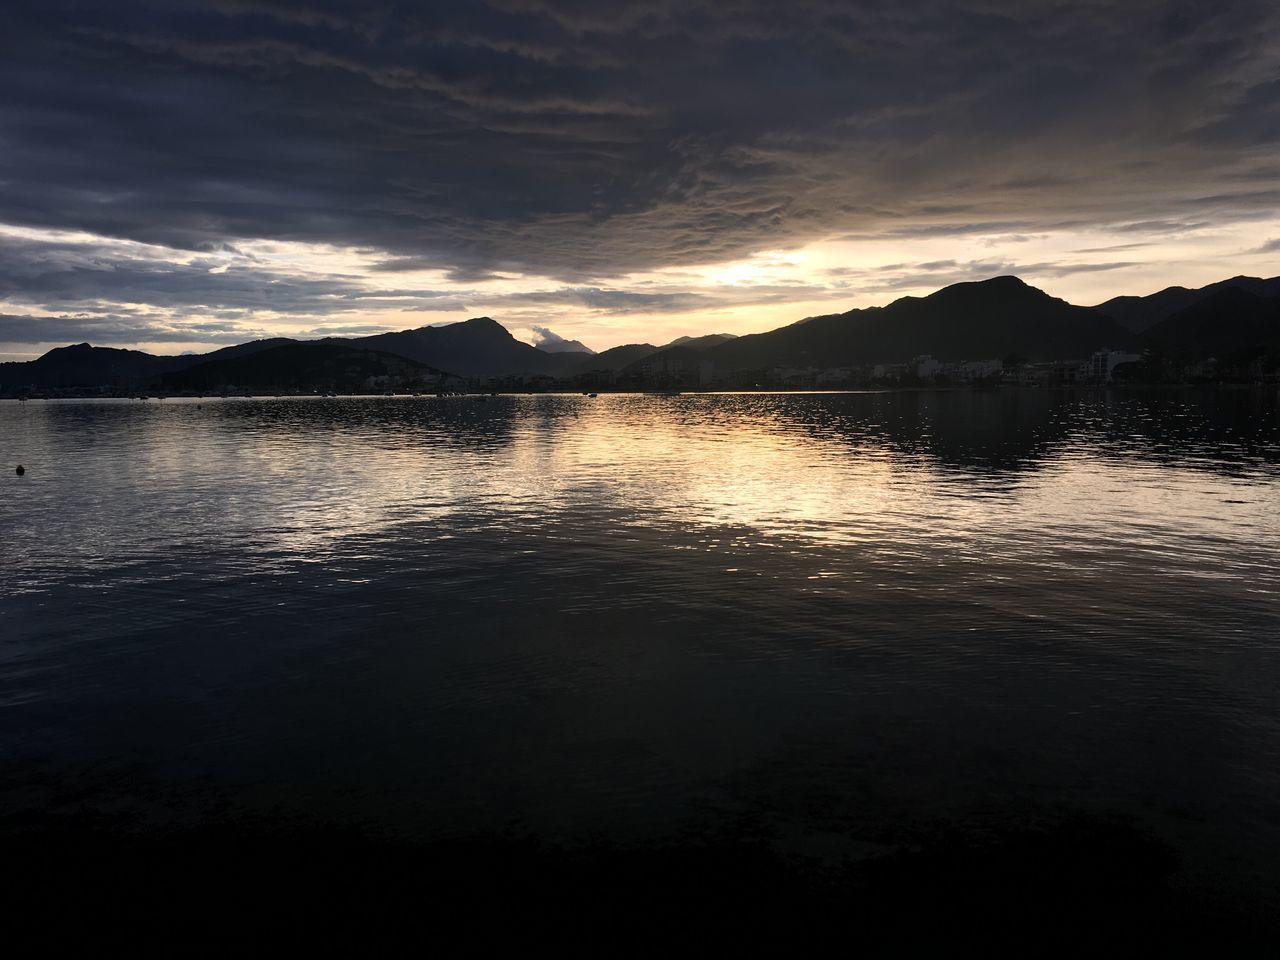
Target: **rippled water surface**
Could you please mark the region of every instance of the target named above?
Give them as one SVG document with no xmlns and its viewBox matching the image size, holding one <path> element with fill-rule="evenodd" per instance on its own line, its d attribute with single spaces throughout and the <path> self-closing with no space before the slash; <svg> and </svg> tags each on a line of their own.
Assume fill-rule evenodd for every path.
<svg viewBox="0 0 1280 960">
<path fill-rule="evenodd" d="M 206 816 L 211 807 L 282 810 L 424 834 L 518 825 L 550 835 L 656 836 L 694 822 L 744 823 L 798 849 L 819 851 L 898 842 L 937 823 L 998 824 L 1084 811 L 1132 817 L 1208 874 L 1228 869 L 1253 886 L 1275 880 L 1280 854 L 1280 427 L 1275 396 L 1246 392 L 1069 396 L 1047 392 L 765 395 L 0 402 L 0 767 L 8 811 L 72 803 L 154 820 Z"/>
</svg>

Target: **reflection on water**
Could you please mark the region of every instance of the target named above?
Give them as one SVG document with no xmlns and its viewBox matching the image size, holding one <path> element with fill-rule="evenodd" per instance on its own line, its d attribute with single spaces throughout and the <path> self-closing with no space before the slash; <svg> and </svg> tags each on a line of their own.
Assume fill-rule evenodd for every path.
<svg viewBox="0 0 1280 960">
<path fill-rule="evenodd" d="M 242 809 L 301 809 L 328 822 L 373 822 L 424 835 L 521 823 L 545 835 L 657 836 L 692 820 L 746 822 L 796 850 L 844 852 L 901 843 L 939 823 L 1023 822 L 1081 811 L 1132 816 L 1179 851 L 1189 875 L 1221 878 L 1226 861 L 1240 885 L 1263 891 L 1280 873 L 1280 425 L 1275 397 L 1246 393 L 1075 396 L 1036 391 L 885 394 L 322 399 L 0 404 L 0 451 L 28 475 L 0 477 L 0 711 L 0 756 L 12 808 L 58 804 L 57 777 L 80 776 L 79 799 L 147 820 L 204 816 L 211 799 Z"/>
</svg>

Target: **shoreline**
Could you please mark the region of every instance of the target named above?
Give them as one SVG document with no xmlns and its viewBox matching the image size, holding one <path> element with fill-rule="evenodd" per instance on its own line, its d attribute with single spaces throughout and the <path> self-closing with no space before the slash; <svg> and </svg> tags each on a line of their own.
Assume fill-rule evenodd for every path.
<svg viewBox="0 0 1280 960">
<path fill-rule="evenodd" d="M 575 389 L 535 390 L 491 390 L 483 389 L 452 391 L 444 395 L 426 392 L 382 393 L 368 392 L 331 394 L 324 392 L 272 393 L 161 394 L 140 396 L 74 393 L 56 395 L 0 395 L 0 402 L 114 401 L 135 402 L 165 401 L 378 399 L 395 400 L 452 399 L 537 396 L 583 397 L 616 396 L 651 396 L 658 397 L 760 395 L 809 395 L 820 396 L 913 393 L 963 393 L 967 394 L 1026 393 L 1040 394 L 1048 392 L 1072 394 L 1175 392 L 1280 392 L 1280 383 L 1113 383 L 1109 384 L 1003 384 L 987 386 L 943 385 L 876 385 L 826 389 L 786 387 L 662 390 L 646 390 L 597 388 L 589 392 Z"/>
</svg>

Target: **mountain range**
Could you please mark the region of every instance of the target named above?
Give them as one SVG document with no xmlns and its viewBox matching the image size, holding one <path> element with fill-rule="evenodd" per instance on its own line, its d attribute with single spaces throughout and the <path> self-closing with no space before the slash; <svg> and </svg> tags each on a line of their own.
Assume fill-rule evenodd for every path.
<svg viewBox="0 0 1280 960">
<path fill-rule="evenodd" d="M 426 384 L 441 381 L 443 372 L 420 361 L 385 351 L 366 349 L 344 343 L 291 341 L 279 345 L 229 356 L 224 355 L 164 373 L 158 383 L 166 389 L 202 391 L 217 390 L 231 385 L 280 388 L 288 390 L 323 389 L 346 389 L 383 378 Z"/>
<path fill-rule="evenodd" d="M 1153 327 L 1174 314 L 1187 309 L 1220 293 L 1230 290 L 1242 290 L 1262 299 L 1280 297 L 1280 277 L 1266 279 L 1238 276 L 1196 289 L 1179 286 L 1169 287 L 1148 296 L 1120 296 L 1097 305 L 1094 309 L 1098 312 L 1109 316 L 1134 333 L 1140 333 Z"/>
<path fill-rule="evenodd" d="M 836 368 L 907 361 L 923 353 L 945 362 L 1016 356 L 1026 361 L 1079 360 L 1102 348 L 1155 351 L 1187 361 L 1233 356 L 1280 355 L 1280 278 L 1237 277 L 1197 289 L 1171 287 L 1145 297 L 1118 297 L 1092 307 L 1076 306 L 1049 295 L 1013 276 L 948 286 L 926 297 L 903 297 L 885 306 L 810 317 L 765 333 L 736 337 L 728 334 L 682 337 L 665 344 L 625 344 L 594 354 L 577 341 L 557 341 L 548 349 L 521 342 L 497 321 L 487 317 L 362 337 L 300 341 L 282 338 L 255 341 L 196 355 L 168 356 L 81 344 L 54 349 L 33 361 L 0 364 L 0 389 L 158 385 L 170 389 L 210 389 L 228 385 L 298 387 L 322 383 L 340 389 L 381 377 L 427 381 L 447 375 L 472 379 L 540 376 L 563 380 L 608 374 L 634 377 L 654 368 L 688 368 L 707 360 L 717 371 L 757 371 L 775 367 Z"/>
<path fill-rule="evenodd" d="M 922 298 L 904 297 L 884 307 L 856 309 L 837 314 L 812 317 L 769 332 L 740 337 L 702 351 L 719 369 L 760 369 L 777 366 L 830 368 L 905 361 L 924 353 L 943 361 L 979 360 L 1015 353 L 1033 360 L 1085 357 L 1101 346 L 1128 347 L 1133 336 L 1114 320 L 1098 312 L 1054 298 L 1014 277 L 1006 276 L 980 282 L 955 284 Z"/>
</svg>

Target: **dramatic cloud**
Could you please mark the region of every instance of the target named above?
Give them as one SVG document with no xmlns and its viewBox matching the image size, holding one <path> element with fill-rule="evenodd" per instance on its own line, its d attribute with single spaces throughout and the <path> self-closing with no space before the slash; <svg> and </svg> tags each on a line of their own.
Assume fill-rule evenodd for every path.
<svg viewBox="0 0 1280 960">
<path fill-rule="evenodd" d="M 44 242 L 0 236 L 0 297 L 11 302 L 55 304 L 140 303 L 177 309 L 202 308 L 225 310 L 326 313 L 353 308 L 353 302 L 368 293 L 351 278 L 336 277 L 319 280 L 287 275 L 254 265 L 229 264 L 207 257 L 194 257 L 180 263 L 162 258 L 155 250 L 104 243 Z M 414 299 L 443 295 L 431 291 L 412 291 Z M 384 296 L 397 297 L 394 290 Z"/>
<path fill-rule="evenodd" d="M 950 242 L 952 252 L 918 258 L 980 263 L 975 242 L 998 248 L 1070 232 L 1080 253 L 1196 239 L 1280 210 L 1280 78 L 1280 7 L 1270 0 L 1096 0 L 918 0 L 914 3 L 744 0 L 498 0 L 442 3 L 191 0 L 88 5 L 70 0 L 17 1 L 7 5 L 0 105 L 0 223 L 15 230 L 0 249 L 0 293 L 12 314 L 80 316 L 82 306 L 166 309 L 175 318 L 239 317 L 246 329 L 281 315 L 321 318 L 358 311 L 464 311 L 478 300 L 528 311 L 551 306 L 619 316 L 717 309 L 745 301 L 740 290 L 723 294 L 669 274 L 820 243 Z M 243 252 L 260 243 L 360 252 L 354 267 L 252 259 Z M 806 290 L 814 274 L 767 277 L 752 304 L 813 302 L 847 289 Z M 1083 264 L 1068 254 L 1060 261 L 1028 261 L 1046 278 L 1128 269 L 1131 261 Z M 40 233 L 74 231 L 82 240 L 53 247 Z M 921 266 L 911 277 L 970 274 Z M 634 278 L 654 275 L 662 290 L 648 291 Z"/>
<path fill-rule="evenodd" d="M 266 336 L 266 332 L 231 323 L 194 323 L 175 328 L 156 318 L 125 314 L 61 316 L 32 316 L 0 314 L 0 343 L 77 342 L 90 341 L 98 345 L 128 345 L 141 342 L 186 344 L 193 343 L 233 344 Z"/>
<path fill-rule="evenodd" d="M 534 325 L 530 328 L 533 335 L 535 346 L 550 346 L 569 342 L 568 338 L 562 337 L 549 328 L 539 325 Z"/>
</svg>

